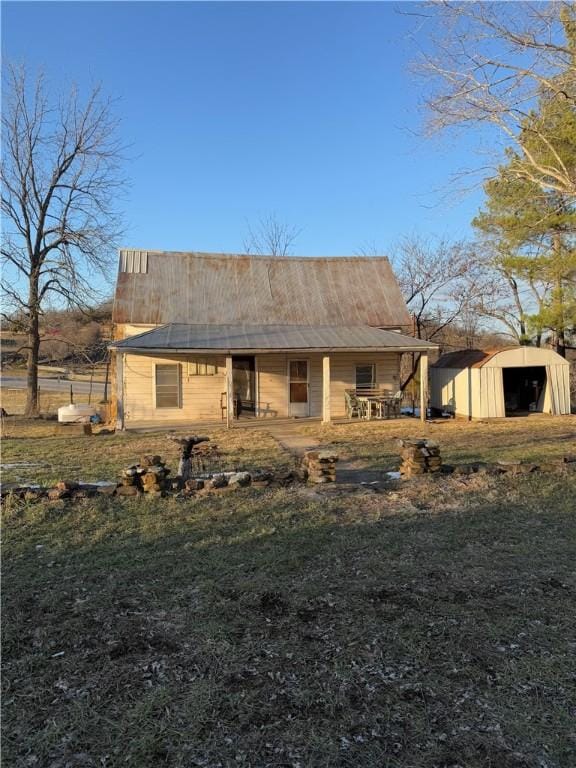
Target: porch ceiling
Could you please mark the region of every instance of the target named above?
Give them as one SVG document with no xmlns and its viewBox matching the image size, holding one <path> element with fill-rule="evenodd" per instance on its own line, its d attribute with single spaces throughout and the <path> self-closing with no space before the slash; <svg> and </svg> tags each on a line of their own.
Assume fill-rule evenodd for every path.
<svg viewBox="0 0 576 768">
<path fill-rule="evenodd" d="M 118 351 L 148 353 L 175 352 L 192 353 L 218 352 L 230 354 L 240 352 L 364 351 L 381 351 L 386 348 L 396 352 L 411 351 L 426 351 L 436 349 L 437 345 L 399 333 L 363 325 L 354 326 L 296 325 L 224 325 L 171 323 L 111 344 L 110 348 Z"/>
</svg>

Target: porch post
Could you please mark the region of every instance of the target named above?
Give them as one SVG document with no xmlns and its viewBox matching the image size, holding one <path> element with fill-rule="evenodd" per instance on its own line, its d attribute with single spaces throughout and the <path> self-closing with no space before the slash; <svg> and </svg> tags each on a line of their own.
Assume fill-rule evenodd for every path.
<svg viewBox="0 0 576 768">
<path fill-rule="evenodd" d="M 231 355 L 226 355 L 226 418 L 227 428 L 230 428 L 234 418 L 234 405 L 232 357 Z"/>
<path fill-rule="evenodd" d="M 322 423 L 330 423 L 331 419 L 330 382 L 331 377 L 330 374 L 330 355 L 323 355 L 323 376 L 322 383 L 323 387 L 322 414 Z"/>
<path fill-rule="evenodd" d="M 124 386 L 124 354 L 121 352 L 116 352 L 116 429 L 120 431 L 124 429 L 124 406 L 123 402 Z"/>
<path fill-rule="evenodd" d="M 420 418 L 422 422 L 426 422 L 428 398 L 428 352 L 421 352 L 419 362 L 420 388 Z"/>
</svg>

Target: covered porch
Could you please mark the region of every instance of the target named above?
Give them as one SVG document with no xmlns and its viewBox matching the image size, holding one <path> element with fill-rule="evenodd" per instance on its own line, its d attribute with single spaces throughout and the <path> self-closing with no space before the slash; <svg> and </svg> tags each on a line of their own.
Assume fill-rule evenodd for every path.
<svg viewBox="0 0 576 768">
<path fill-rule="evenodd" d="M 324 422 L 396 417 L 400 415 L 400 358 L 405 352 L 418 353 L 420 370 L 419 417 L 426 419 L 428 399 L 428 352 L 436 346 L 396 332 L 363 326 L 210 326 L 171 324 L 111 344 L 116 356 L 116 418 L 118 430 L 147 424 L 182 425 L 196 423 L 225 425 L 229 428 L 269 420 L 320 420 Z"/>
</svg>

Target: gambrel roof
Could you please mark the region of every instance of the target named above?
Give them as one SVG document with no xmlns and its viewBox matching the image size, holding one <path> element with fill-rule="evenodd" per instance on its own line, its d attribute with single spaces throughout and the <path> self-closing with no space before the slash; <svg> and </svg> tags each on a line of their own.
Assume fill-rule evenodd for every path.
<svg viewBox="0 0 576 768">
<path fill-rule="evenodd" d="M 205 324 L 364 326 L 410 330 L 410 317 L 388 259 L 384 257 L 281 257 L 244 255 L 121 250 L 112 321 L 120 323 L 162 325 L 170 323 Z"/>
</svg>

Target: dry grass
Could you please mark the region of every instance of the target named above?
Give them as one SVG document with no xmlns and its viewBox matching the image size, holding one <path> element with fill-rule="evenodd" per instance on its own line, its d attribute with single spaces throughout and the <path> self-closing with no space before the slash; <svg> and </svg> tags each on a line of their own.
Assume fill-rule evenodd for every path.
<svg viewBox="0 0 576 768">
<path fill-rule="evenodd" d="M 164 457 L 174 472 L 178 463 L 178 450 L 176 444 L 167 438 L 167 433 L 132 433 L 105 435 L 62 437 L 45 436 L 54 431 L 54 422 L 26 421 L 23 437 L 5 438 L 2 442 L 2 460 L 4 464 L 19 464 L 30 462 L 33 466 L 29 467 L 21 466 L 6 469 L 2 476 L 4 481 L 34 482 L 48 485 L 62 479 L 102 480 L 116 478 L 123 467 L 138 461 L 144 453 L 157 453 Z M 229 433 L 222 429 L 210 431 L 210 440 L 221 448 L 222 455 L 211 460 L 211 467 L 214 472 L 220 469 L 247 469 L 293 465 L 293 460 L 279 449 L 277 444 L 266 432 L 251 431 L 248 440 L 244 432 L 237 430 Z"/>
<path fill-rule="evenodd" d="M 0 388 L 0 405 L 10 414 L 23 414 L 26 402 L 26 390 L 22 389 Z M 59 407 L 70 403 L 70 396 L 69 392 L 50 391 L 40 389 L 40 412 L 44 414 L 56 413 Z M 88 393 L 74 393 L 74 402 L 79 404 L 88 403 Z M 92 405 L 97 405 L 102 396 L 98 393 L 93 393 L 91 399 Z"/>
<path fill-rule="evenodd" d="M 576 474 L 516 476 L 426 477 L 388 493 L 336 493 L 306 488 L 260 491 L 253 489 L 193 501 L 97 499 L 70 505 L 8 503 L 4 510 L 3 594 L 4 674 L 4 761 L 9 766 L 140 768 L 205 766 L 335 768 L 571 768 L 576 762 L 574 674 L 575 518 Z M 441 444 L 467 460 L 503 452 L 554 455 L 559 442 L 567 453 L 575 420 L 524 421 L 523 426 L 441 425 Z M 63 466 L 74 461 L 94 477 L 143 451 L 169 454 L 163 435 L 129 435 L 97 438 L 12 440 L 4 447 L 15 456 L 22 449 Z M 370 463 L 374 454 L 393 465 L 393 434 L 421 430 L 401 423 L 313 429 L 327 442 L 334 441 L 348 458 Z M 231 463 L 287 462 L 267 435 L 249 430 L 214 435 Z"/>
<path fill-rule="evenodd" d="M 327 427 L 317 424 L 301 427 L 300 431 L 338 449 L 341 456 L 351 460 L 357 459 L 367 466 L 393 468 L 398 466 L 396 439 L 400 437 L 423 436 L 439 441 L 445 462 L 493 461 L 499 459 L 514 459 L 518 458 L 534 461 L 570 453 L 576 453 L 576 416 L 553 417 L 536 415 L 532 417 L 486 421 L 438 420 L 424 424 L 417 420 L 407 419 L 333 425 Z"/>
</svg>

